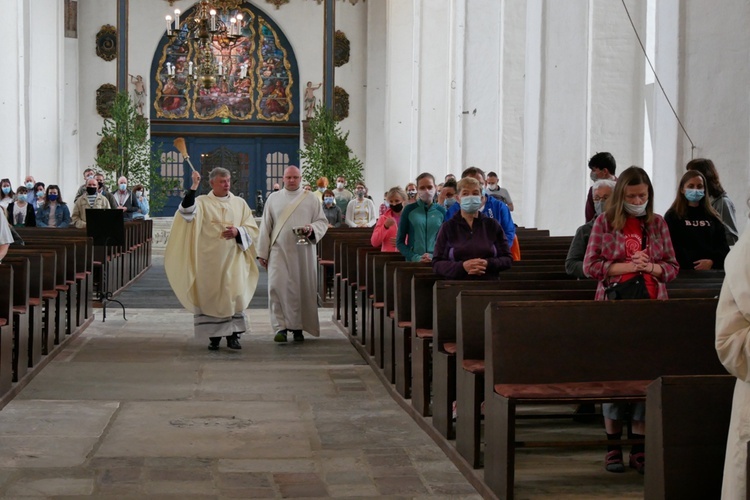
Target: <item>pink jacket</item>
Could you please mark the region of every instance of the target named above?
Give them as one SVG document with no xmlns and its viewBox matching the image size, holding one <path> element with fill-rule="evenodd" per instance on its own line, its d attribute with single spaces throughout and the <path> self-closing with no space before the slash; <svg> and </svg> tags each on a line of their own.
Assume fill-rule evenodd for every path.
<svg viewBox="0 0 750 500">
<path fill-rule="evenodd" d="M 371 239 L 371 244 L 374 248 L 380 246 L 382 252 L 399 252 L 395 244 L 395 240 L 398 230 L 398 221 L 399 223 L 401 213 L 395 213 L 389 208 L 383 215 L 379 217 L 375 226 Z M 392 218 L 396 220 L 396 223 L 389 228 L 385 228 L 384 224 L 388 218 Z"/>
</svg>

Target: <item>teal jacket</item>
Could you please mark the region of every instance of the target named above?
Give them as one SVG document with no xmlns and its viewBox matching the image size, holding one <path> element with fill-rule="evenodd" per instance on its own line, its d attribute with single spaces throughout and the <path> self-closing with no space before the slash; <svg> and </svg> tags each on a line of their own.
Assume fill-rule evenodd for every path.
<svg viewBox="0 0 750 500">
<path fill-rule="evenodd" d="M 406 206 L 400 218 L 397 236 L 397 247 L 400 253 L 409 261 L 419 262 L 424 253 L 433 254 L 434 247 L 438 232 L 445 216 L 446 211 L 443 206 L 433 202 L 429 207 L 420 200 Z"/>
</svg>

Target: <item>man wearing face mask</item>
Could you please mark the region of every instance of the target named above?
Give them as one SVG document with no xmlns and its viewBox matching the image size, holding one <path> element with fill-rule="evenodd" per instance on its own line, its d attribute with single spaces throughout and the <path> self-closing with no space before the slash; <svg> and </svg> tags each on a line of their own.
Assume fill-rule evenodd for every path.
<svg viewBox="0 0 750 500">
<path fill-rule="evenodd" d="M 96 179 L 92 177 L 86 182 L 86 194 L 80 197 L 75 201 L 73 211 L 71 215 L 71 221 L 76 228 L 86 228 L 86 209 L 111 209 L 108 199 L 100 193 Z"/>
<path fill-rule="evenodd" d="M 94 169 L 90 168 L 86 168 L 83 172 L 84 183 L 80 186 L 75 196 L 74 201 L 77 201 L 79 197 L 80 197 L 86 193 L 86 188 L 88 179 L 93 179 L 95 173 Z"/>
<path fill-rule="evenodd" d="M 105 175 L 101 172 L 97 172 L 94 177 L 97 182 L 98 188 L 98 192 L 106 198 L 110 204 L 110 208 L 117 208 L 117 203 L 113 196 L 107 189 L 105 183 Z"/>
<path fill-rule="evenodd" d="M 565 270 L 568 275 L 581 279 L 589 278 L 583 273 L 583 262 L 588 242 L 592 229 L 596 217 L 594 217 L 585 224 L 578 228 L 569 248 L 565 263 Z M 598 216 L 603 214 L 606 201 L 611 195 L 617 182 L 610 179 L 602 179 L 596 181 L 592 187 L 596 216 Z"/>
<path fill-rule="evenodd" d="M 509 245 L 512 249 L 515 238 L 515 227 L 509 210 L 506 204 L 494 198 L 483 196 L 483 205 L 480 210 L 482 214 L 490 218 L 496 219 L 502 227 Z M 462 178 L 471 177 L 475 179 L 484 185 L 484 172 L 480 169 L 476 167 L 469 167 L 462 172 Z M 451 219 L 460 209 L 459 204 L 455 204 L 448 209 L 446 216 L 446 220 Z"/>
<path fill-rule="evenodd" d="M 374 226 L 377 220 L 377 212 L 374 203 L 371 199 L 366 198 L 367 189 L 363 182 L 357 182 L 355 190 L 356 198 L 352 199 L 347 205 L 347 211 L 345 217 L 346 224 L 350 227 L 370 227 Z"/>
<path fill-rule="evenodd" d="M 485 216 L 479 211 L 483 203 L 482 183 L 471 177 L 465 177 L 457 184 L 459 211 L 442 225 L 437 237 L 432 265 L 434 272 L 447 279 L 464 279 L 481 280 L 496 279 L 500 272 L 511 267 L 512 257 L 502 228 L 497 220 Z"/>
<path fill-rule="evenodd" d="M 344 176 L 339 176 L 336 180 L 336 189 L 332 192 L 334 192 L 334 197 L 337 205 L 343 214 L 347 214 L 347 207 L 350 200 L 351 202 L 353 195 L 349 190 L 345 189 L 346 184 L 346 180 Z"/>
<path fill-rule="evenodd" d="M 438 203 L 444 206 L 447 210 L 451 208 L 457 201 L 456 194 L 456 189 L 457 185 L 455 179 L 449 179 L 444 183 L 442 188 L 438 197 Z"/>
<path fill-rule="evenodd" d="M 491 197 L 490 196 L 504 203 L 508 206 L 509 211 L 513 212 L 514 206 L 508 190 L 498 185 L 499 178 L 495 172 L 489 172 L 486 179 L 487 183 L 485 194 L 486 196 Z"/>
<path fill-rule="evenodd" d="M 617 177 L 615 176 L 616 168 L 616 161 L 610 152 L 600 152 L 592 156 L 588 163 L 588 167 L 590 170 L 590 177 L 593 183 L 601 179 L 608 179 L 616 181 Z M 594 219 L 597 215 L 595 211 L 592 188 L 590 188 L 587 195 L 585 210 L 586 222 Z"/>
<path fill-rule="evenodd" d="M 317 189 L 312 192 L 322 203 L 323 199 L 324 191 L 328 190 L 328 186 L 329 182 L 327 178 L 322 176 L 317 179 L 316 184 Z"/>
<path fill-rule="evenodd" d="M 116 204 L 114 208 L 117 208 L 123 211 L 123 217 L 125 221 L 132 220 L 135 213 L 138 212 L 139 208 L 137 201 L 131 192 L 127 189 L 128 185 L 128 181 L 126 177 L 122 176 L 118 180 L 118 189 L 113 195 Z"/>
</svg>

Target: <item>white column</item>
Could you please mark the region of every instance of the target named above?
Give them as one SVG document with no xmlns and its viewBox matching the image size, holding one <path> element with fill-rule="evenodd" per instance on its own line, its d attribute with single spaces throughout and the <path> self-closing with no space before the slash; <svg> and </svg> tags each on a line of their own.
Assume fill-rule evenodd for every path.
<svg viewBox="0 0 750 500">
<path fill-rule="evenodd" d="M 460 173 L 464 166 L 464 159 L 463 146 L 464 136 L 463 125 L 465 72 L 466 14 L 466 0 L 453 0 L 452 5 L 450 38 L 450 60 L 449 69 L 451 77 L 450 86 L 450 103 L 449 116 L 450 134 L 448 142 L 448 171 L 459 177 Z"/>
<path fill-rule="evenodd" d="M 464 82 L 462 119 L 463 127 L 463 165 L 451 165 L 457 175 L 465 167 L 475 166 L 484 170 L 498 172 L 501 168 L 502 104 L 501 97 L 501 39 L 503 23 L 501 18 L 502 2 L 495 0 L 472 0 L 466 3 L 466 22 L 464 56 L 464 68 L 466 76 Z"/>
<path fill-rule="evenodd" d="M 62 2 L 55 0 L 41 0 L 28 3 L 30 24 L 34 28 L 28 33 L 30 46 L 28 94 L 29 137 L 28 172 L 36 178 L 47 183 L 59 182 L 61 166 L 61 146 L 60 142 L 61 126 L 61 100 L 62 82 L 61 75 L 62 63 L 61 59 L 63 39 L 62 25 L 63 27 Z"/>
<path fill-rule="evenodd" d="M 417 176 L 417 150 L 415 136 L 418 125 L 415 106 L 418 83 L 419 60 L 414 60 L 419 48 L 419 38 L 414 30 L 415 25 L 414 14 L 415 4 L 398 0 L 388 0 L 386 13 L 387 19 L 386 48 L 386 96 L 385 129 L 386 145 L 384 178 L 389 185 L 404 185 Z"/>
<path fill-rule="evenodd" d="M 7 78 L 0 78 L 0 93 L 3 97 L 0 101 L 0 127 L 3 132 L 0 136 L 0 151 L 3 151 L 3 177 L 8 176 L 14 187 L 24 180 L 26 161 L 26 116 L 25 93 L 26 80 L 25 69 L 26 55 L 24 41 L 24 0 L 12 0 L 5 3 L 3 9 L 3 16 L 0 16 L 0 30 L 3 34 L 4 46 L 0 54 L 0 67 L 5 68 Z"/>
<path fill-rule="evenodd" d="M 448 169 L 448 148 L 450 133 L 450 74 L 446 71 L 447 57 L 451 50 L 449 37 L 435 35 L 448 33 L 451 28 L 451 0 L 423 0 L 417 3 L 422 5 L 420 12 L 421 21 L 419 25 L 420 52 L 414 56 L 419 62 L 418 90 L 416 94 L 418 115 L 418 162 L 417 173 L 428 172 L 434 174 L 437 184 L 442 181 Z"/>
<path fill-rule="evenodd" d="M 526 199 L 524 191 L 524 122 L 526 38 L 526 20 L 527 2 L 519 2 L 502 0 L 501 22 L 500 107 L 501 112 L 500 135 L 498 158 L 500 165 L 498 173 L 501 186 L 508 189 L 514 204 L 513 220 L 517 225 L 525 225 L 525 211 Z"/>
<path fill-rule="evenodd" d="M 387 26 L 386 19 L 387 3 L 381 2 L 367 2 L 367 37 L 366 48 L 367 70 L 366 111 L 365 180 L 370 190 L 370 194 L 375 201 L 380 200 L 380 195 L 394 185 L 400 179 L 388 179 L 386 165 L 386 131 L 385 127 L 386 105 L 386 62 Z"/>
</svg>

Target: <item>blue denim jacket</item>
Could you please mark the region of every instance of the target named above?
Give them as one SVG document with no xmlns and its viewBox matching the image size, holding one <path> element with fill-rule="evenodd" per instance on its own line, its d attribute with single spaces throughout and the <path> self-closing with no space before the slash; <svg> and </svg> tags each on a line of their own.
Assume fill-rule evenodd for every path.
<svg viewBox="0 0 750 500">
<path fill-rule="evenodd" d="M 58 204 L 55 211 L 56 225 L 57 228 L 67 228 L 71 223 L 71 216 L 67 205 L 62 205 Z M 49 205 L 47 203 L 36 211 L 37 227 L 49 227 L 48 221 L 49 223 L 50 212 Z"/>
</svg>

